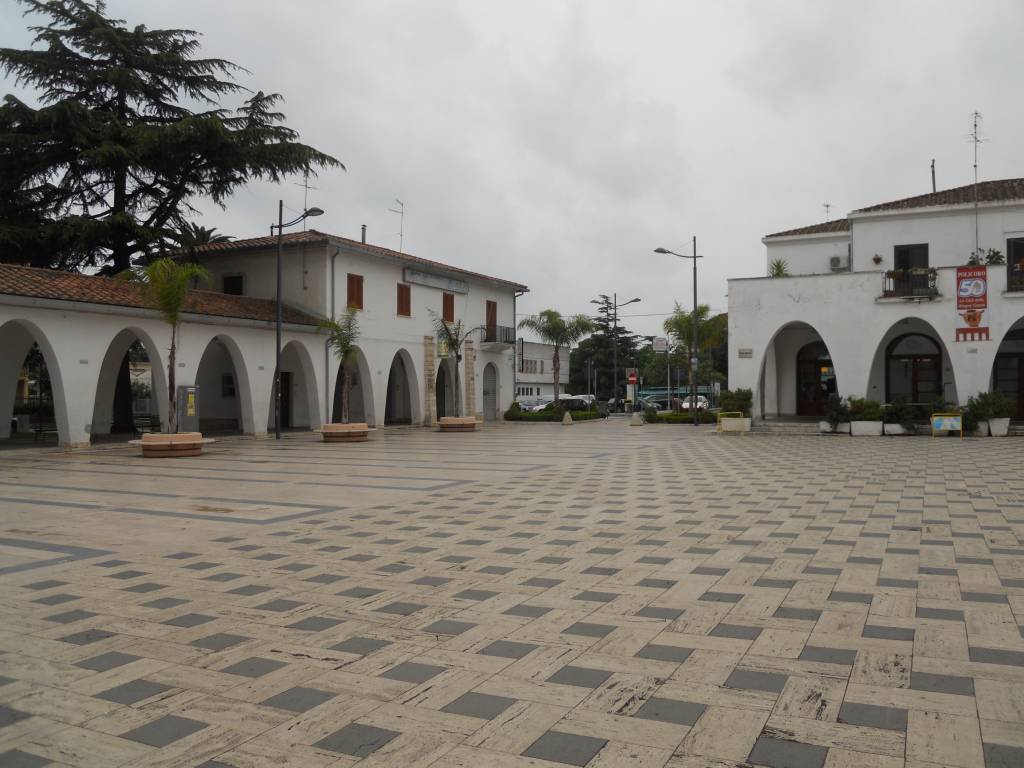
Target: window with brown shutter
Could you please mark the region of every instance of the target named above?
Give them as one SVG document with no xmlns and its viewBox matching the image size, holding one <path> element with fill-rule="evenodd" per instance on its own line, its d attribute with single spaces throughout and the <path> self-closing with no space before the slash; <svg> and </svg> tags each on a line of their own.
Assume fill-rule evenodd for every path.
<svg viewBox="0 0 1024 768">
<path fill-rule="evenodd" d="M 454 294 L 444 293 L 443 296 L 443 319 L 447 322 L 455 322 L 455 299 Z"/>
<path fill-rule="evenodd" d="M 364 308 L 363 303 L 363 276 L 349 273 L 347 276 L 347 307 L 361 310 Z"/>
<path fill-rule="evenodd" d="M 408 284 L 397 283 L 397 315 L 407 317 L 411 316 L 411 288 Z"/>
</svg>

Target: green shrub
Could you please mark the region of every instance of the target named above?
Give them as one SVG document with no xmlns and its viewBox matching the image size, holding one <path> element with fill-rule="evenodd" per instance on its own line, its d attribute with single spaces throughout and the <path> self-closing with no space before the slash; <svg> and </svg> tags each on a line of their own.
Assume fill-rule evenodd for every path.
<svg viewBox="0 0 1024 768">
<path fill-rule="evenodd" d="M 751 389 L 739 389 L 735 390 L 722 390 L 719 400 L 721 411 L 741 412 L 746 416 L 750 416 L 753 399 L 753 394 Z"/>
<path fill-rule="evenodd" d="M 693 414 L 687 411 L 679 412 L 658 412 L 655 420 L 657 423 L 676 424 L 692 424 L 694 420 Z M 698 423 L 717 423 L 717 414 L 704 410 L 697 410 L 697 419 Z"/>
<path fill-rule="evenodd" d="M 504 419 L 507 421 L 517 421 L 522 419 L 523 412 L 518 402 L 514 401 L 504 415 Z"/>
<path fill-rule="evenodd" d="M 882 409 L 880 404 L 876 401 L 866 398 L 849 398 L 849 405 L 850 421 L 882 421 Z"/>
<path fill-rule="evenodd" d="M 647 423 L 655 423 L 658 419 L 658 410 L 651 406 L 649 406 L 644 409 L 644 421 Z"/>
<path fill-rule="evenodd" d="M 916 431 L 916 425 L 919 420 L 917 410 L 909 404 L 901 401 L 887 405 L 882 409 L 882 419 L 885 424 L 898 424 L 903 427 L 906 431 L 911 432 Z"/>
<path fill-rule="evenodd" d="M 827 399 L 824 413 L 825 419 L 830 425 L 833 432 L 840 423 L 846 423 L 850 421 L 850 409 L 846 400 L 833 392 Z"/>
<path fill-rule="evenodd" d="M 978 419 L 985 420 L 1003 418 L 1012 418 L 1015 414 L 1014 402 L 1001 391 L 981 392 L 975 397 L 969 398 L 968 406 L 976 415 Z"/>
<path fill-rule="evenodd" d="M 560 416 L 553 409 L 536 412 L 521 412 L 518 418 L 514 419 L 515 421 L 530 422 L 561 422 L 565 412 L 563 409 Z M 573 421 L 581 421 L 594 420 L 599 418 L 603 418 L 599 412 L 588 410 L 581 410 L 579 411 L 569 411 Z"/>
<path fill-rule="evenodd" d="M 978 430 L 980 420 L 976 413 L 969 407 L 961 411 L 963 433 L 968 435 L 972 434 Z"/>
</svg>

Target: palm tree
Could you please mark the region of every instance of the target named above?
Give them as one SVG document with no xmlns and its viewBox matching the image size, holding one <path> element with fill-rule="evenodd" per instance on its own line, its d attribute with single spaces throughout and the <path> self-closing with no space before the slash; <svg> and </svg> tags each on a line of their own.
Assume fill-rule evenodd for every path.
<svg viewBox="0 0 1024 768">
<path fill-rule="evenodd" d="M 178 249 L 187 253 L 190 261 L 197 262 L 197 250 L 199 246 L 211 244 L 231 242 L 233 237 L 215 232 L 216 228 L 207 228 L 192 222 L 185 222 L 179 230 L 169 234 L 168 238 Z"/>
<path fill-rule="evenodd" d="M 786 260 L 779 258 L 772 260 L 769 266 L 769 277 L 775 278 L 778 277 L 786 277 L 790 276 L 788 264 Z"/>
<path fill-rule="evenodd" d="M 327 345 L 333 349 L 340 363 L 341 385 L 341 423 L 349 423 L 349 403 L 350 375 L 347 364 L 354 359 L 356 352 L 356 346 L 360 333 L 356 307 L 349 307 L 344 314 L 335 319 L 328 318 L 321 321 L 319 327 L 328 332 Z"/>
<path fill-rule="evenodd" d="M 519 323 L 519 328 L 533 331 L 545 342 L 554 346 L 554 352 L 552 360 L 552 367 L 554 386 L 554 399 L 556 403 L 559 399 L 560 365 L 560 351 L 563 347 L 568 349 L 584 336 L 593 332 L 594 326 L 590 318 L 583 315 L 564 317 L 556 310 L 546 309 L 533 316 L 525 318 Z"/>
<path fill-rule="evenodd" d="M 188 294 L 190 282 L 208 282 L 210 278 L 208 271 L 201 265 L 192 263 L 180 263 L 169 257 L 164 257 L 155 260 L 144 266 L 137 266 L 122 274 L 128 279 L 141 284 L 145 300 L 153 308 L 159 311 L 171 328 L 171 339 L 169 351 L 167 376 L 168 382 L 168 432 L 177 433 L 176 392 L 175 380 L 177 331 Z"/>
<path fill-rule="evenodd" d="M 443 317 L 438 315 L 434 312 L 428 310 L 433 320 L 437 337 L 440 344 L 442 354 L 453 361 L 453 369 L 457 377 L 458 364 L 462 359 L 461 350 L 469 336 L 473 333 L 484 328 L 484 326 L 478 326 L 467 329 L 461 320 L 453 322 L 446 321 Z M 456 391 L 455 401 L 458 416 L 463 416 L 464 403 Z"/>
</svg>

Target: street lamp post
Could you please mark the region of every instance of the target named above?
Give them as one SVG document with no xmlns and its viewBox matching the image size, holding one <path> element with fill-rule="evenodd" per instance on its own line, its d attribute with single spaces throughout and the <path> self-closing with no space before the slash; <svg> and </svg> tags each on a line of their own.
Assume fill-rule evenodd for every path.
<svg viewBox="0 0 1024 768">
<path fill-rule="evenodd" d="M 282 265 L 283 243 L 283 229 L 299 223 L 309 217 L 322 216 L 324 212 L 321 208 L 313 207 L 305 210 L 300 216 L 289 222 L 283 222 L 283 200 L 279 200 L 279 215 L 277 224 L 271 224 L 271 234 L 277 229 L 276 289 L 276 343 L 275 368 L 273 390 L 275 421 L 275 439 L 281 439 L 281 388 L 280 384 L 281 374 L 282 305 Z"/>
<path fill-rule="evenodd" d="M 615 412 L 617 412 L 618 401 L 617 378 L 617 349 L 618 345 L 617 330 L 617 312 L 618 308 L 634 303 L 640 302 L 641 298 L 634 298 L 620 304 L 617 301 L 617 293 L 613 293 L 612 310 L 613 308 L 613 399 Z M 601 305 L 607 303 L 597 300 L 591 300 L 591 303 Z"/>
<path fill-rule="evenodd" d="M 675 255 L 682 258 L 691 259 L 693 264 L 693 302 L 692 325 L 692 339 L 689 352 L 690 356 L 689 366 L 690 374 L 689 384 L 690 392 L 690 406 L 693 416 L 693 425 L 697 427 L 699 423 L 697 410 L 696 379 L 698 335 L 697 300 L 697 259 L 702 257 L 697 252 L 696 237 L 693 235 L 693 255 L 685 255 L 660 247 L 655 249 L 654 253 Z"/>
</svg>

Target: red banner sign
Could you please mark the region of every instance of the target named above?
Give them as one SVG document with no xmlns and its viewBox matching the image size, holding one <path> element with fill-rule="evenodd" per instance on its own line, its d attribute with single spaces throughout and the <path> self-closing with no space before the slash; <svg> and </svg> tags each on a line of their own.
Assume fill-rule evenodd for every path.
<svg viewBox="0 0 1024 768">
<path fill-rule="evenodd" d="M 990 339 L 988 326 L 982 326 L 984 312 L 987 308 L 987 268 L 983 266 L 957 267 L 957 311 L 967 327 L 956 328 L 956 341 L 982 341 Z"/>
</svg>

